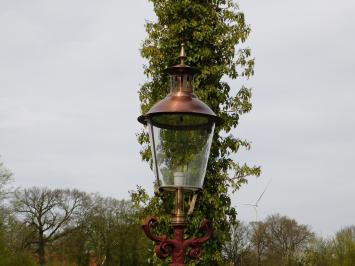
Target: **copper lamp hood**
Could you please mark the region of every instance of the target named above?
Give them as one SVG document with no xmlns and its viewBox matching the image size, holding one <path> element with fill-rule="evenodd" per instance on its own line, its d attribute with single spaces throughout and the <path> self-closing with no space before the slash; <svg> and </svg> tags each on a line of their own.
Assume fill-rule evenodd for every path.
<svg viewBox="0 0 355 266">
<path fill-rule="evenodd" d="M 220 124 L 222 121 L 205 103 L 198 99 L 194 93 L 193 86 L 194 77 L 200 73 L 200 69 L 186 65 L 185 62 L 186 57 L 184 45 L 183 43 L 181 46 L 181 51 L 179 56 L 180 64 L 165 69 L 165 72 L 170 75 L 170 93 L 162 100 L 157 103 L 145 114 L 138 117 L 138 121 L 146 126 L 148 119 L 154 125 L 161 128 L 188 129 L 207 126 L 213 123 Z M 182 121 L 187 117 L 194 117 L 194 119 L 189 119 Z"/>
</svg>

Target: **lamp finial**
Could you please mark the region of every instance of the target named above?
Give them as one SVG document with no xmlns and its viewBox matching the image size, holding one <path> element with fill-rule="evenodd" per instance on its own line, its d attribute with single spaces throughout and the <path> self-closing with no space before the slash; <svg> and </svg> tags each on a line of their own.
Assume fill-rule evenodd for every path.
<svg viewBox="0 0 355 266">
<path fill-rule="evenodd" d="M 186 59 L 185 46 L 185 45 L 183 42 L 181 45 L 181 49 L 179 57 L 180 61 L 180 65 L 185 65 L 185 64 L 184 60 Z"/>
</svg>

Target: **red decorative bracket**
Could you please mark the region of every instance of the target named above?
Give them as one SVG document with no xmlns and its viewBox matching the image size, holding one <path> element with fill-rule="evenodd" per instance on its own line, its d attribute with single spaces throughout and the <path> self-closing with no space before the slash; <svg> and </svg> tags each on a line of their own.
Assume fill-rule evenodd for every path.
<svg viewBox="0 0 355 266">
<path fill-rule="evenodd" d="M 189 239 L 184 239 L 184 234 L 185 224 L 173 224 L 172 226 L 174 230 L 174 239 L 168 239 L 167 235 L 158 236 L 153 233 L 152 230 L 157 224 L 157 219 L 152 216 L 148 216 L 145 220 L 142 226 L 145 233 L 152 241 L 156 242 L 155 249 L 157 256 L 162 259 L 172 256 L 172 262 L 171 266 L 185 266 L 185 259 L 184 254 L 186 249 L 190 248 L 188 255 L 193 259 L 198 259 L 202 254 L 202 245 L 206 242 L 212 237 L 213 233 L 213 229 L 211 224 L 209 220 L 205 219 L 201 222 L 200 228 L 206 231 L 206 235 L 202 237 L 193 237 Z"/>
</svg>

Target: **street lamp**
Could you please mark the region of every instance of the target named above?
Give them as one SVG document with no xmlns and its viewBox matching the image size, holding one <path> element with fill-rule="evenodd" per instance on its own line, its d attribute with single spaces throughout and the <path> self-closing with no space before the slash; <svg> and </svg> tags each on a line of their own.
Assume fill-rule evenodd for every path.
<svg viewBox="0 0 355 266">
<path fill-rule="evenodd" d="M 148 127 L 153 161 L 153 168 L 156 178 L 156 183 L 160 191 L 170 193 L 175 193 L 176 205 L 171 224 L 174 230 L 174 238 L 170 240 L 165 236 L 157 236 L 152 233 L 152 229 L 158 220 L 154 217 L 147 217 L 143 225 L 144 231 L 149 238 L 156 242 L 156 253 L 161 258 L 172 256 L 172 265 L 177 266 L 185 265 L 184 253 L 187 248 L 191 248 L 189 256 L 196 259 L 201 255 L 203 243 L 211 237 L 213 232 L 210 222 L 204 219 L 200 226 L 208 232 L 204 237 L 198 238 L 184 239 L 185 220 L 184 201 L 184 193 L 190 193 L 195 194 L 202 190 L 215 125 L 221 123 L 221 119 L 204 103 L 195 96 L 193 89 L 194 77 L 201 72 L 198 69 L 185 64 L 186 57 L 184 47 L 182 43 L 179 59 L 180 64 L 168 68 L 164 71 L 170 75 L 170 92 L 168 96 L 154 105 L 147 113 L 139 117 L 137 120 Z M 191 212 L 193 209 L 194 203 L 190 207 Z"/>
</svg>

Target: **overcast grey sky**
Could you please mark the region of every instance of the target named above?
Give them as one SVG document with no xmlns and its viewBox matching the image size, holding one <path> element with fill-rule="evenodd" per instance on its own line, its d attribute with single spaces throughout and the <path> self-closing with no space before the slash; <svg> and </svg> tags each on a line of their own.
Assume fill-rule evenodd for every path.
<svg viewBox="0 0 355 266">
<path fill-rule="evenodd" d="M 136 119 L 139 114 L 138 88 L 145 80 L 142 69 L 143 60 L 139 56 L 140 45 L 145 36 L 144 24 L 146 19 L 154 19 L 152 7 L 147 1 L 89 1 L 1 0 L 0 6 L 0 154 L 7 167 L 14 171 L 17 186 L 70 187 L 120 198 L 128 198 L 128 193 L 137 183 L 151 191 L 153 176 L 148 166 L 140 161 L 139 150 L 135 135 L 141 129 Z M 250 178 L 249 184 L 232 196 L 234 204 L 254 202 L 272 177 L 271 183 L 258 208 L 258 219 L 272 213 L 287 215 L 311 226 L 317 232 L 328 235 L 345 225 L 355 224 L 355 175 L 353 171 L 355 142 L 354 98 L 355 68 L 355 2 L 350 0 L 334 1 L 322 0 L 272 1 L 254 1 L 240 0 L 239 4 L 253 30 L 248 42 L 256 59 L 256 75 L 246 83 L 253 87 L 253 111 L 242 118 L 236 134 L 253 142 L 252 152 L 238 154 L 236 159 L 262 165 L 263 175 L 259 179 Z M 247 221 L 255 220 L 253 208 L 239 206 L 239 219 Z M 231 81 L 235 88 L 240 87 L 242 81 Z"/>
</svg>

